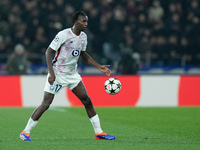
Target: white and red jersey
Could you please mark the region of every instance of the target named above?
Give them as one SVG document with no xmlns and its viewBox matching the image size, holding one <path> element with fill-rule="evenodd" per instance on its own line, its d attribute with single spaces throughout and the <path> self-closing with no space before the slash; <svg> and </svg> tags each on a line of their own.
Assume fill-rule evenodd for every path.
<svg viewBox="0 0 200 150">
<path fill-rule="evenodd" d="M 56 51 L 56 53 L 55 57 L 53 61 L 53 66 L 55 73 L 60 74 L 72 74 L 76 72 L 77 72 L 77 62 L 79 58 L 81 51 L 86 51 L 87 41 L 87 35 L 83 32 L 81 32 L 79 36 L 75 35 L 72 31 L 71 28 L 68 28 L 63 30 L 58 33 L 50 44 L 49 47 Z"/>
</svg>

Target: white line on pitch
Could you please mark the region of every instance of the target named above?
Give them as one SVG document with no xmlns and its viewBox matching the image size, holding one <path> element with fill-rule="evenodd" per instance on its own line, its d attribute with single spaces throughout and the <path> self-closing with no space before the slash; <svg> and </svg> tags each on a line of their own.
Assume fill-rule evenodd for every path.
<svg viewBox="0 0 200 150">
<path fill-rule="evenodd" d="M 50 107 L 50 109 L 49 110 L 61 112 L 66 112 L 66 109 L 58 107 Z"/>
</svg>

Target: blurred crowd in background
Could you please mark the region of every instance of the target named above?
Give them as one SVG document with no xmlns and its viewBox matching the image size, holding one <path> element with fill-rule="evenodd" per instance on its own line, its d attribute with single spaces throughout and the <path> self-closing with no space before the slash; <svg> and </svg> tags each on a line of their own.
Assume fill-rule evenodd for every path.
<svg viewBox="0 0 200 150">
<path fill-rule="evenodd" d="M 155 65 L 160 66 L 172 65 L 173 66 L 181 66 L 192 65 L 196 66 L 200 64 L 200 0 L 111 0 L 25 0 L 0 0 L 0 68 L 6 69 L 8 74 L 12 74 L 8 68 L 12 64 L 16 65 L 19 62 L 18 68 L 22 70 L 26 68 L 26 72 L 14 73 L 15 74 L 28 74 L 28 65 L 46 65 L 44 53 L 57 32 L 65 28 L 71 27 L 71 17 L 74 12 L 78 10 L 82 10 L 86 12 L 89 18 L 88 27 L 86 31 L 88 38 L 88 43 L 87 52 L 96 60 L 102 64 L 110 64 L 113 70 L 118 74 L 137 74 L 138 69 L 147 66 Z M 16 53 L 18 48 L 23 49 L 23 53 Z M 13 55 L 17 57 L 14 63 L 11 63 Z M 84 65 L 84 62 L 80 60 L 80 65 Z M 21 60 L 22 56 L 25 60 Z"/>
</svg>

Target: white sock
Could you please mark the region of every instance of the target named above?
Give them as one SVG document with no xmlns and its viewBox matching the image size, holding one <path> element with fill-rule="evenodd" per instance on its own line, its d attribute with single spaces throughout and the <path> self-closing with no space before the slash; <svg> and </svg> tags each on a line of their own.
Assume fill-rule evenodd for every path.
<svg viewBox="0 0 200 150">
<path fill-rule="evenodd" d="M 98 115 L 97 114 L 91 118 L 90 119 L 91 122 L 93 126 L 94 130 L 96 134 L 99 134 L 103 132 L 100 125 L 100 121 Z"/>
<path fill-rule="evenodd" d="M 31 117 L 28 121 L 28 122 L 24 130 L 25 133 L 30 133 L 31 130 L 37 125 L 38 121 L 34 121 Z"/>
</svg>

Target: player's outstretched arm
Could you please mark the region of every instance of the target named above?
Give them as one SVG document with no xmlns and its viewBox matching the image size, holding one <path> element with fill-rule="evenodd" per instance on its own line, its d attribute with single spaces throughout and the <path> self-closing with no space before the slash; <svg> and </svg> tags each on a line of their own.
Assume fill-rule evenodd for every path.
<svg viewBox="0 0 200 150">
<path fill-rule="evenodd" d="M 94 60 L 84 51 L 82 51 L 81 54 L 82 58 L 89 64 L 95 67 L 100 70 L 100 71 L 104 73 L 108 76 L 110 76 L 111 72 L 111 71 L 108 67 L 111 65 L 101 65 Z"/>
</svg>

